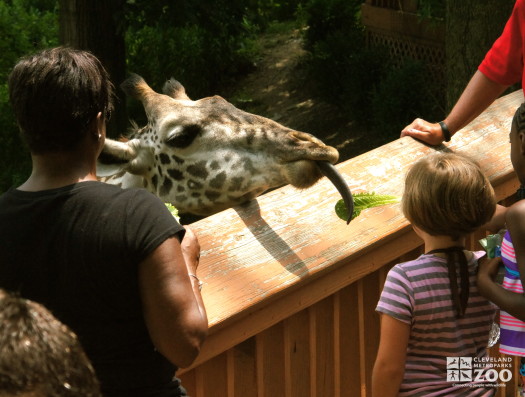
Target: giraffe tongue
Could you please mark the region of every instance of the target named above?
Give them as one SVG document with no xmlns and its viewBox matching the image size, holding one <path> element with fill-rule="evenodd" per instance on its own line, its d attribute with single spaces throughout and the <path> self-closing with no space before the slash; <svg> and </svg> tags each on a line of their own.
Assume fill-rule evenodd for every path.
<svg viewBox="0 0 525 397">
<path fill-rule="evenodd" d="M 335 186 L 342 197 L 346 207 L 348 215 L 347 224 L 349 224 L 351 220 L 354 207 L 353 197 L 343 177 L 334 166 L 330 162 L 326 161 L 315 161 L 322 174 L 326 176 Z"/>
</svg>

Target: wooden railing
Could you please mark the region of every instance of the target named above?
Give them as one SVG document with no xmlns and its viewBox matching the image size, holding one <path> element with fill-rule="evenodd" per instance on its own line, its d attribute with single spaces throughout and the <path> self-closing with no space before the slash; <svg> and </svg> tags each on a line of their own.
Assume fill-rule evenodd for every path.
<svg viewBox="0 0 525 397">
<path fill-rule="evenodd" d="M 334 187 L 325 178 L 313 187 L 303 191 L 287 186 L 271 192 L 244 206 L 225 211 L 192 224 L 199 237 L 202 253 L 198 274 L 204 282 L 203 295 L 210 323 L 208 339 L 193 366 L 178 373 L 192 397 L 282 397 L 309 397 L 370 396 L 370 380 L 379 340 L 379 323 L 375 308 L 386 274 L 395 263 L 414 258 L 422 251 L 422 242 L 413 231 L 396 204 L 366 210 L 348 225 L 335 215 L 334 206 L 339 197 Z M 436 150 L 466 152 L 480 163 L 494 186 L 499 201 L 512 197 L 518 186 L 509 158 L 508 135 L 512 116 L 524 97 L 520 91 L 499 99 L 488 110 L 455 136 L 451 143 L 435 148 L 426 146 L 410 138 L 402 138 L 337 165 L 353 192 L 365 191 L 401 196 L 405 172 L 414 161 Z M 515 378 L 498 394 L 510 395 Z M 471 238 L 471 248 L 480 249 L 476 242 L 481 232 Z"/>
</svg>

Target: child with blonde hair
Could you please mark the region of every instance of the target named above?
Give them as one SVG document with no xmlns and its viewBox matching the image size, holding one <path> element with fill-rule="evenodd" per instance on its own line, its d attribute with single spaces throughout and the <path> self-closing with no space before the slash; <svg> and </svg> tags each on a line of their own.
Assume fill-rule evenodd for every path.
<svg viewBox="0 0 525 397">
<path fill-rule="evenodd" d="M 495 306 L 479 294 L 476 282 L 478 261 L 485 253 L 481 251 L 474 252 L 464 249 L 467 236 L 488 222 L 495 212 L 496 199 L 489 181 L 475 162 L 464 156 L 451 153 L 437 153 L 423 158 L 413 165 L 407 174 L 402 202 L 402 211 L 416 232 L 424 241 L 424 254 L 414 260 L 396 265 L 390 270 L 376 309 L 381 315 L 381 338 L 372 378 L 372 396 L 377 397 L 402 396 L 493 396 L 495 392 L 490 383 L 474 383 L 471 371 L 460 371 L 459 360 L 466 357 L 480 363 L 486 355 L 490 329 L 496 312 Z"/>
</svg>

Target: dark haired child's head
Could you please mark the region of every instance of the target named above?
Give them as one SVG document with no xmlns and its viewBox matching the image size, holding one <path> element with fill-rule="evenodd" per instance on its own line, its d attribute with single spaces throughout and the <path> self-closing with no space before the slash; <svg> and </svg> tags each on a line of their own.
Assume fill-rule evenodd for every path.
<svg viewBox="0 0 525 397">
<path fill-rule="evenodd" d="M 488 179 L 483 173 L 477 163 L 465 156 L 452 153 L 436 153 L 425 157 L 415 163 L 407 173 L 402 201 L 402 209 L 405 216 L 412 224 L 427 233 L 434 236 L 448 236 L 456 240 L 474 231 L 489 221 L 495 212 L 496 202 L 494 191 Z"/>
<path fill-rule="evenodd" d="M 113 110 L 113 88 L 108 74 L 98 59 L 89 52 L 63 47 L 56 47 L 22 58 L 15 66 L 9 77 L 8 83 L 10 100 L 21 132 L 31 151 L 36 154 L 74 149 L 83 138 L 91 121 L 95 119 L 100 111 L 105 116 Z"/>
<path fill-rule="evenodd" d="M 57 397 L 101 397 L 100 389 L 95 373 L 80 344 L 75 334 L 57 319 L 45 308 L 39 304 L 8 293 L 0 289 L 0 322 L 2 329 L 0 333 L 0 396 Z"/>
<path fill-rule="evenodd" d="M 511 149 L 510 156 L 513 167 L 518 178 L 523 187 L 525 184 L 525 103 L 522 103 L 520 107 L 516 111 L 513 118 L 509 138 L 511 145 Z"/>
</svg>

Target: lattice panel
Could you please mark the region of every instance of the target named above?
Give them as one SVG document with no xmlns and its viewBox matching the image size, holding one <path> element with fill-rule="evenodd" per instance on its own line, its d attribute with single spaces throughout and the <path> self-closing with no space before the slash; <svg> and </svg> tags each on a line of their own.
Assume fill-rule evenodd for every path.
<svg viewBox="0 0 525 397">
<path fill-rule="evenodd" d="M 400 67 L 407 58 L 420 61 L 426 65 L 431 76 L 434 80 L 440 84 L 444 84 L 445 49 L 443 44 L 426 42 L 422 40 L 418 40 L 414 38 L 394 35 L 368 30 L 367 33 L 367 39 L 370 46 L 383 46 L 388 48 L 391 61 L 394 67 Z"/>
</svg>

